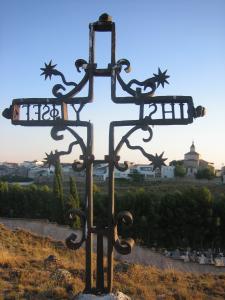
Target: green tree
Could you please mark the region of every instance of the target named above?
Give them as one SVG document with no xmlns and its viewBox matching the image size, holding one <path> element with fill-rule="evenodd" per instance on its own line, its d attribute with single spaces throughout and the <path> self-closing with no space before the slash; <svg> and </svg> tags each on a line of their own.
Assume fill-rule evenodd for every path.
<svg viewBox="0 0 225 300">
<path fill-rule="evenodd" d="M 204 169 L 199 169 L 196 174 L 196 178 L 199 179 L 206 179 L 210 180 L 214 178 L 215 176 L 214 171 L 210 168 L 202 168 Z"/>
<path fill-rule="evenodd" d="M 81 207 L 80 206 L 79 196 L 78 195 L 77 188 L 75 180 L 75 178 L 71 176 L 70 179 L 70 195 L 73 197 L 75 205 L 74 207 L 77 208 Z"/>
<path fill-rule="evenodd" d="M 144 175 L 139 172 L 138 170 L 133 170 L 135 171 L 131 174 L 129 174 L 129 176 L 132 180 L 134 182 L 138 183 L 142 183 L 144 180 Z"/>
<path fill-rule="evenodd" d="M 55 165 L 54 179 L 53 182 L 53 192 L 55 199 L 55 204 L 54 208 L 55 216 L 57 222 L 62 223 L 64 222 L 64 197 L 63 192 L 62 173 L 60 163 L 60 161 L 58 160 Z"/>
<path fill-rule="evenodd" d="M 171 166 L 175 166 L 179 165 L 183 166 L 183 161 L 181 160 L 174 160 L 170 162 L 169 165 Z"/>
<path fill-rule="evenodd" d="M 4 216 L 6 207 L 8 206 L 8 201 L 9 187 L 7 182 L 1 182 L 0 180 L 0 215 L 3 216 Z"/>
<path fill-rule="evenodd" d="M 177 164 L 175 167 L 174 173 L 175 177 L 184 177 L 186 174 L 186 169 L 183 165 Z"/>
<path fill-rule="evenodd" d="M 48 219 L 52 221 L 56 221 L 55 209 L 56 205 L 55 197 L 53 197 L 53 193 L 48 186 L 37 186 L 33 184 L 27 186 L 23 186 L 16 184 L 9 184 L 6 182 L 0 182 L 0 216 L 4 217 L 33 218 L 43 218 Z"/>
<path fill-rule="evenodd" d="M 75 180 L 75 178 L 70 176 L 69 189 L 70 187 L 69 194 L 67 197 L 65 205 L 65 220 L 67 220 L 69 213 L 72 209 L 79 209 L 80 207 L 80 201 Z M 80 221 L 79 217 L 76 217 L 74 221 L 72 222 L 71 226 L 75 228 L 80 228 Z"/>
</svg>

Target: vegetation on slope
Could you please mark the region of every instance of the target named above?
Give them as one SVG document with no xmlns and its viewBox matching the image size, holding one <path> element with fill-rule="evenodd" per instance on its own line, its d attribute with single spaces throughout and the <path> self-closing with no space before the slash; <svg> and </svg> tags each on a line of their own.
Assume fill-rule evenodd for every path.
<svg viewBox="0 0 225 300">
<path fill-rule="evenodd" d="M 225 249 L 225 238 L 224 234 L 225 226 L 225 195 L 223 194 L 215 197 L 207 187 L 190 187 L 181 190 L 177 189 L 170 190 L 147 191 L 142 188 L 125 192 L 122 194 L 116 194 L 116 202 L 115 200 L 116 213 L 126 210 L 130 211 L 134 218 L 134 223 L 130 228 L 120 227 L 120 233 L 125 235 L 127 234 L 140 243 L 149 246 L 164 248 L 185 248 L 190 247 L 193 249 Z M 96 225 L 100 219 L 101 225 L 107 224 L 107 203 L 108 199 L 107 195 L 96 193 L 94 198 L 95 218 Z"/>
<path fill-rule="evenodd" d="M 120 234 L 127 234 L 140 243 L 149 246 L 164 248 L 185 248 L 190 247 L 193 249 L 225 249 L 225 186 L 219 187 L 214 192 L 209 186 L 175 185 L 160 184 L 147 187 L 135 187 L 127 185 L 123 192 L 116 192 L 115 202 L 116 214 L 121 211 L 128 210 L 133 214 L 134 222 L 133 226 L 129 229 L 120 227 Z M 71 178 L 69 192 L 63 195 L 61 188 L 61 184 L 55 185 L 53 191 L 46 186 L 41 186 L 31 185 L 27 187 L 22 187 L 18 185 L 12 185 L 5 182 L 0 182 L 0 217 L 27 218 L 42 218 L 62 224 L 69 224 L 68 213 L 71 208 L 83 207 L 85 203 L 80 203 L 75 183 Z M 102 226 L 107 225 L 107 204 L 108 198 L 107 194 L 95 188 L 94 195 L 94 223 Z M 75 228 L 80 226 L 78 220 L 72 224 Z"/>
<path fill-rule="evenodd" d="M 21 230 L 11 231 L 0 225 L 0 247 L 1 251 L 0 260 L 0 299 L 9 300 L 18 300 L 30 299 L 34 300 L 55 299 L 73 299 L 75 294 L 82 291 L 84 287 L 84 250 L 72 251 L 65 248 L 63 243 L 54 241 L 48 238 L 43 238 Z M 114 290 L 119 290 L 136 300 L 151 300 L 155 299 L 178 300 L 208 300 L 213 299 L 217 300 L 225 298 L 225 274 L 217 275 L 199 275 L 194 274 L 177 272 L 171 269 L 170 270 L 162 271 L 155 268 L 121 263 L 115 263 L 115 275 Z M 54 260 L 48 260 L 49 256 L 54 256 Z"/>
</svg>

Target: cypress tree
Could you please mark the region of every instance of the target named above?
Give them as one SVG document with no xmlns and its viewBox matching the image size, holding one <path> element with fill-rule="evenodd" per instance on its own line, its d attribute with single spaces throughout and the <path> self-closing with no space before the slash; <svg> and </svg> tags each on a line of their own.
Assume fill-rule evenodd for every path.
<svg viewBox="0 0 225 300">
<path fill-rule="evenodd" d="M 58 159 L 55 165 L 54 179 L 53 184 L 53 192 L 55 199 L 55 217 L 57 222 L 62 223 L 64 222 L 64 199 L 63 192 L 62 173 L 60 163 L 60 162 Z"/>
<path fill-rule="evenodd" d="M 9 187 L 7 182 L 1 182 L 0 180 L 0 216 L 4 216 L 5 210 L 9 205 L 8 200 L 9 202 Z"/>
<path fill-rule="evenodd" d="M 68 214 L 70 210 L 75 209 L 79 209 L 80 207 L 80 202 L 78 194 L 77 189 L 76 183 L 74 177 L 70 177 L 69 188 L 69 194 L 67 198 L 65 210 L 65 214 L 68 219 Z M 76 228 L 80 228 L 80 221 L 79 217 L 75 217 L 77 218 L 71 223 L 72 227 Z"/>
<path fill-rule="evenodd" d="M 80 202 L 77 190 L 77 188 L 76 184 L 75 179 L 74 177 L 70 177 L 70 193 L 72 196 L 74 200 L 74 204 L 75 204 L 74 208 L 80 208 Z"/>
</svg>

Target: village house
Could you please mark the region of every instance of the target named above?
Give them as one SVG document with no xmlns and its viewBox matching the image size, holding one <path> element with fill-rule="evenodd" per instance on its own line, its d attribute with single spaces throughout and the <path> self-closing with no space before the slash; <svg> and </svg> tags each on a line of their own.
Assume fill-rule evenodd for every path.
<svg viewBox="0 0 225 300">
<path fill-rule="evenodd" d="M 161 170 L 154 170 L 153 166 L 148 164 L 133 164 L 131 163 L 129 168 L 125 171 L 120 171 L 116 169 L 115 170 L 115 174 L 114 172 L 115 179 L 125 179 L 130 180 L 132 179 L 132 175 L 137 174 L 138 174 L 143 177 L 145 181 L 151 180 L 157 177 L 164 178 L 174 178 L 174 166 L 162 166 Z M 108 165 L 106 164 L 103 164 L 95 166 L 93 173 L 94 175 L 94 179 L 97 181 L 106 181 L 109 175 L 108 172 Z"/>
</svg>

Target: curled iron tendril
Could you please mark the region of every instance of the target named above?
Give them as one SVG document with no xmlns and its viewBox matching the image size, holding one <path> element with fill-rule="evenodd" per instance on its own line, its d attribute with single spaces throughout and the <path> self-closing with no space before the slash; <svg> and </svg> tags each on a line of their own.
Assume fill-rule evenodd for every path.
<svg viewBox="0 0 225 300">
<path fill-rule="evenodd" d="M 124 239 L 123 238 L 119 238 L 118 233 L 117 225 L 122 224 L 128 226 L 132 225 L 133 221 L 133 218 L 131 213 L 127 211 L 122 211 L 124 212 L 120 212 L 116 217 L 115 222 L 115 233 L 114 246 L 117 251 L 121 254 L 126 255 L 130 253 L 134 245 L 134 241 L 132 238 L 128 238 Z"/>
<path fill-rule="evenodd" d="M 81 158 L 85 158 L 86 156 L 86 150 L 87 152 L 86 146 L 82 138 L 73 130 L 69 127 L 65 126 L 54 126 L 51 131 L 51 135 L 54 140 L 62 140 L 64 137 L 64 135 L 58 133 L 61 131 L 65 131 L 66 130 L 70 132 L 73 136 L 75 139 L 75 141 L 71 143 L 70 144 L 67 151 L 55 151 L 55 153 L 52 152 L 49 154 L 46 153 L 45 163 L 49 165 L 49 168 L 51 165 L 55 165 L 58 160 L 59 162 L 60 157 L 71 153 L 73 148 L 75 145 L 79 145 L 82 152 Z M 79 164 L 74 163 L 72 167 L 77 171 L 81 171 L 81 170 L 85 169 L 86 165 L 85 163 L 85 159 L 83 159 L 83 163 L 79 162 Z"/>
<path fill-rule="evenodd" d="M 76 217 L 79 217 L 81 223 L 82 233 L 81 237 L 79 241 L 77 241 L 78 237 L 79 236 L 75 233 L 70 234 L 66 239 L 65 242 L 68 248 L 74 250 L 75 250 L 81 247 L 82 243 L 86 240 L 86 229 L 85 231 L 86 223 L 86 216 L 84 212 L 78 209 L 72 209 L 69 213 L 69 217 L 71 221 L 75 221 Z"/>
<path fill-rule="evenodd" d="M 72 163 L 72 168 L 75 172 L 79 172 L 85 169 L 86 167 L 86 163 L 85 165 L 84 161 L 82 162 L 78 160 L 74 160 L 73 165 Z"/>
<path fill-rule="evenodd" d="M 89 75 L 87 70 L 88 62 L 83 59 L 79 59 L 75 61 L 75 66 L 78 72 L 82 72 L 80 70 L 82 67 L 85 71 L 85 74 L 82 80 L 78 84 L 74 82 L 70 82 L 66 81 L 65 77 L 62 72 L 61 72 L 55 68 L 58 65 L 52 65 L 52 61 L 50 61 L 47 65 L 45 62 L 45 67 L 40 69 L 44 72 L 40 74 L 45 76 L 45 80 L 49 77 L 50 81 L 52 76 L 60 76 L 62 81 L 64 85 L 60 84 L 57 84 L 53 86 L 52 91 L 53 95 L 60 100 L 65 98 L 69 98 L 77 94 L 84 86 L 87 82 L 89 78 Z M 64 86 L 71 86 L 74 88 L 68 92 L 64 94 L 63 95 L 62 91 L 66 92 L 66 87 Z"/>
<path fill-rule="evenodd" d="M 136 131 L 142 129 L 140 130 L 146 131 L 149 133 L 149 137 L 143 139 L 144 142 L 148 142 L 152 139 L 153 135 L 152 129 L 147 125 L 143 126 L 139 125 L 137 125 L 128 131 L 128 133 L 123 136 L 121 140 L 117 146 L 115 150 L 115 157 L 118 158 L 118 154 L 124 144 L 126 144 L 127 148 L 131 149 L 132 150 L 138 150 L 150 161 L 153 166 L 154 170 L 158 168 L 161 169 L 161 165 L 165 165 L 164 161 L 168 159 L 164 158 L 163 157 L 164 152 L 162 152 L 159 156 L 158 154 L 154 155 L 147 153 L 141 146 L 137 145 L 131 145 L 129 139 L 130 136 Z M 119 159 L 115 159 L 114 164 L 117 169 L 121 171 L 126 171 L 129 166 L 127 162 L 126 163 L 125 161 L 123 166 L 119 165 Z"/>
<path fill-rule="evenodd" d="M 158 74 L 153 74 L 154 76 L 143 81 L 138 81 L 140 80 L 133 79 L 126 83 L 124 81 L 120 75 L 123 66 L 125 66 L 124 70 L 128 73 L 131 69 L 130 66 L 130 62 L 126 59 L 119 59 L 117 63 L 115 68 L 118 81 L 120 84 L 123 90 L 135 97 L 151 97 L 153 96 L 155 91 L 161 84 L 163 88 L 165 83 L 170 83 L 166 80 L 170 77 L 166 74 L 167 70 L 163 72 L 158 67 Z M 131 88 L 133 84 L 140 86 L 135 89 Z M 146 89 L 150 90 L 148 92 L 142 92 L 142 88 L 145 91 Z"/>
<path fill-rule="evenodd" d="M 114 164 L 117 169 L 121 171 L 125 171 L 128 169 L 129 165 L 130 164 L 126 161 L 125 160 L 122 166 L 119 162 L 119 155 L 118 157 L 119 152 L 124 144 L 126 144 L 129 149 L 140 150 L 143 154 L 146 153 L 142 147 L 140 146 L 131 146 L 128 139 L 134 132 L 140 129 L 149 133 L 149 137 L 143 139 L 144 142 L 149 142 L 152 138 L 153 134 L 152 129 L 148 126 L 144 126 L 136 125 L 131 129 L 124 135 L 119 143 L 116 148 L 114 153 L 116 160 L 115 158 Z"/>
</svg>

